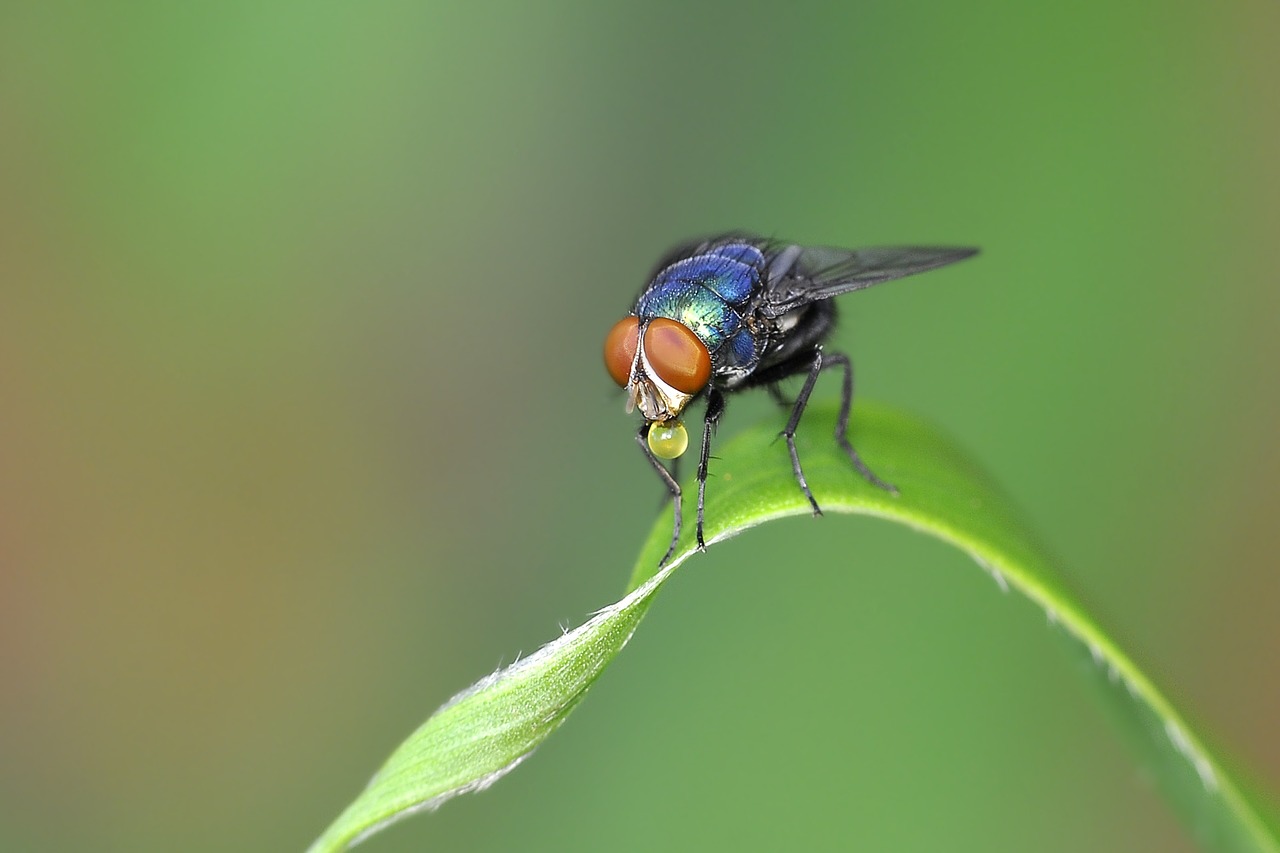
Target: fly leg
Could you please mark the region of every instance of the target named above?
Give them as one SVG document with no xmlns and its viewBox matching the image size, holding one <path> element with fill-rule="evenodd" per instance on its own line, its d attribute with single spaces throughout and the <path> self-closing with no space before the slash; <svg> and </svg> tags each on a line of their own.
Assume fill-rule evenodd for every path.
<svg viewBox="0 0 1280 853">
<path fill-rule="evenodd" d="M 853 368 L 849 357 L 842 353 L 834 353 L 827 357 L 824 366 L 842 365 L 844 369 L 843 374 L 841 403 L 835 433 L 836 441 L 844 450 L 859 473 L 872 484 L 888 492 L 896 497 L 899 493 L 895 486 L 882 480 L 870 470 L 860 457 L 848 439 L 847 434 L 854 388 Z"/>
<path fill-rule="evenodd" d="M 682 518 L 682 496 L 681 489 L 677 481 L 648 446 L 647 435 L 652 424 L 646 422 L 640 428 L 637 434 L 636 439 L 642 451 L 667 488 L 673 500 L 674 510 L 673 532 L 672 537 L 668 550 L 659 563 L 659 567 L 665 564 L 674 551 L 680 537 Z"/>
<path fill-rule="evenodd" d="M 703 532 L 705 491 L 710 453 L 710 443 L 719 421 L 725 410 L 725 396 L 713 387 L 708 394 L 708 402 L 704 422 L 704 426 L 699 465 L 697 471 L 698 495 L 696 521 L 696 539 L 699 550 L 705 551 Z"/>
<path fill-rule="evenodd" d="M 815 349 L 809 373 L 801 390 L 797 396 L 788 422 L 782 433 L 786 441 L 792 463 L 793 473 L 803 493 L 808 500 L 815 516 L 821 516 L 822 512 L 811 491 L 804 474 L 799 460 L 794 437 L 799 422 L 820 372 L 823 368 L 824 361 L 821 349 Z"/>
<path fill-rule="evenodd" d="M 817 348 L 814 352 L 808 375 L 802 388 L 796 399 L 790 418 L 782 434 L 787 443 L 795 477 L 816 516 L 822 514 L 806 480 L 799 460 L 794 435 L 820 372 L 827 367 L 838 365 L 844 366 L 841 404 L 835 432 L 835 439 L 846 452 L 856 469 L 871 483 L 896 495 L 896 488 L 884 482 L 873 473 L 860 458 L 846 437 L 853 393 L 853 379 L 851 362 L 846 355 L 837 353 L 825 358 L 821 350 Z"/>
</svg>

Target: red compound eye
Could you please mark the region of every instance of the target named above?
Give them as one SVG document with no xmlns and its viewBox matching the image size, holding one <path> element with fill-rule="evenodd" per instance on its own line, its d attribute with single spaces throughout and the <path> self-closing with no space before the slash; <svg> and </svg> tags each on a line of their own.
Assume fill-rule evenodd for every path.
<svg viewBox="0 0 1280 853">
<path fill-rule="evenodd" d="M 665 318 L 657 318 L 649 322 L 645 332 L 644 347 L 646 357 L 657 377 L 670 386 L 686 394 L 696 394 L 705 388 L 709 381 L 711 372 L 711 361 L 707 348 L 693 331 L 679 322 Z"/>
<path fill-rule="evenodd" d="M 628 384 L 637 348 L 639 333 L 639 322 L 637 317 L 629 316 L 616 323 L 608 333 L 604 346 L 604 359 L 607 370 L 617 384 L 624 387 Z"/>
</svg>

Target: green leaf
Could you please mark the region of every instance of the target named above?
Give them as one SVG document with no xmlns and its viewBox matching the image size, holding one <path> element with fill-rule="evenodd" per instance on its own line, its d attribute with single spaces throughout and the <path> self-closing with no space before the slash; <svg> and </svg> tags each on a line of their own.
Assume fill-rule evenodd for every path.
<svg viewBox="0 0 1280 853">
<path fill-rule="evenodd" d="M 1237 851 L 1280 851 L 1280 836 L 1222 761 L 1217 759 L 1153 683 L 1078 604 L 1004 496 L 954 445 L 917 419 L 881 408 L 861 407 L 855 415 L 854 442 L 882 477 L 899 486 L 899 498 L 868 485 L 852 468 L 832 438 L 835 409 L 813 405 L 806 414 L 798 442 L 805 473 L 825 512 L 859 513 L 891 519 L 954 544 L 971 555 L 998 583 L 1042 608 L 1061 636 L 1090 662 L 1085 671 L 1196 837 L 1210 849 Z M 670 517 L 660 516 L 633 572 L 628 595 L 526 658 L 483 679 L 439 709 L 393 753 L 372 781 L 313 846 L 312 851 L 340 850 L 411 812 L 432 809 L 456 794 L 483 789 L 512 769 L 559 726 L 630 637 L 659 587 L 693 552 L 691 522 L 670 564 L 656 570 L 670 536 Z M 811 512 L 793 478 L 785 444 L 777 439 L 778 424 L 770 420 L 719 447 L 713 487 L 708 489 L 706 534 L 709 545 L 771 519 Z"/>
</svg>

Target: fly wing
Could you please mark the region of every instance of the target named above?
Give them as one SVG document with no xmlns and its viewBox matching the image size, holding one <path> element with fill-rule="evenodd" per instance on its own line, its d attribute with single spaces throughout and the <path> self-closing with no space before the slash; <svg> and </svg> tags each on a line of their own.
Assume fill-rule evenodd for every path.
<svg viewBox="0 0 1280 853">
<path fill-rule="evenodd" d="M 977 248 L 929 247 L 882 247 L 854 250 L 820 247 L 802 247 L 793 245 L 782 247 L 773 256 L 769 271 L 769 284 L 764 303 L 771 314 L 779 315 L 795 308 L 881 283 L 926 271 L 965 259 L 977 253 Z"/>
</svg>

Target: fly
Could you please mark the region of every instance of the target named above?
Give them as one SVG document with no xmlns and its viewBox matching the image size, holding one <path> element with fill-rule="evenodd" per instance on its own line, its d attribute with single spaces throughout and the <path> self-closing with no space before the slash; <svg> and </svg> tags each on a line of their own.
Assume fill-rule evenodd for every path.
<svg viewBox="0 0 1280 853">
<path fill-rule="evenodd" d="M 688 435 L 680 416 L 693 401 L 705 397 L 706 405 L 697 474 L 696 542 L 703 549 L 704 500 L 711 440 L 725 409 L 727 394 L 763 386 L 783 405 L 790 405 L 790 418 L 781 434 L 786 440 L 796 481 L 817 516 L 822 513 L 804 477 L 794 436 L 820 372 L 838 365 L 843 371 L 842 397 L 834 438 L 867 481 L 896 495 L 897 489 L 873 474 L 846 438 L 853 394 L 853 367 L 846 353 L 825 353 L 822 347 L 836 319 L 835 296 L 954 263 L 978 253 L 976 248 L 884 247 L 853 250 L 806 246 L 735 233 L 683 245 L 666 255 L 640 294 L 630 314 L 614 325 L 605 339 L 604 360 L 612 379 L 627 392 L 627 410 L 639 409 L 643 420 L 635 439 L 674 500 L 674 526 L 670 545 L 659 566 L 669 559 L 681 537 L 682 489 L 662 460 L 677 460 L 688 449 Z M 792 404 L 786 403 L 776 386 L 782 379 L 803 374 L 806 381 Z"/>
</svg>

